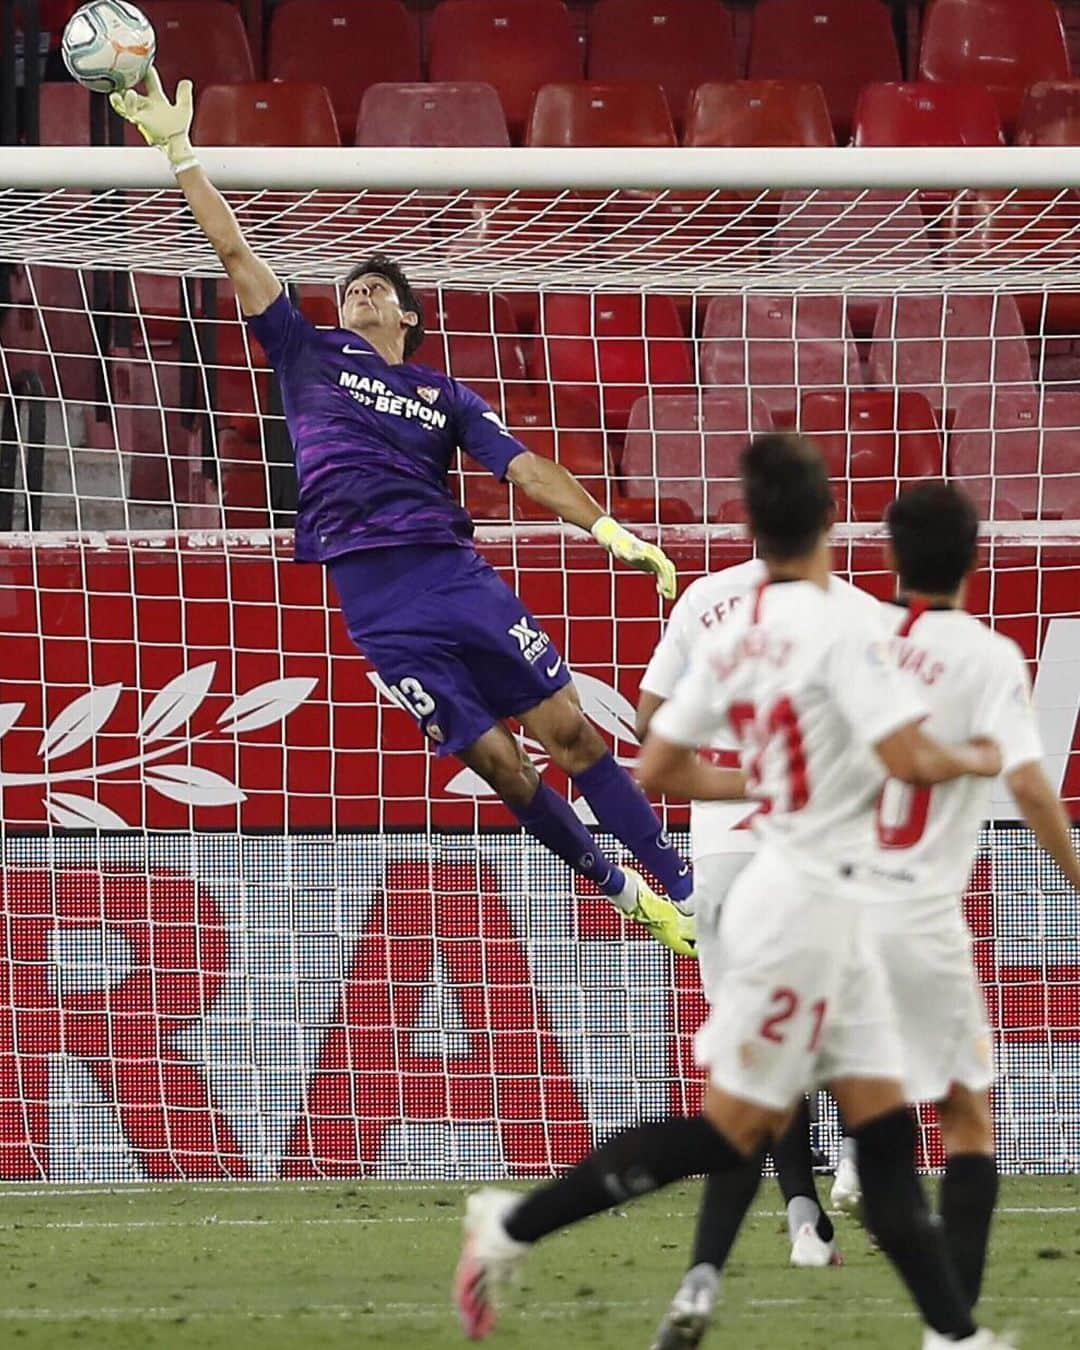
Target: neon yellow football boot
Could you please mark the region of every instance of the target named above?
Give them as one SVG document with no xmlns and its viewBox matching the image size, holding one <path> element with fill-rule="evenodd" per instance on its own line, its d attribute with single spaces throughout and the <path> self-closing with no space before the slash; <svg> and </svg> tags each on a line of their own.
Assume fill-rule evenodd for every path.
<svg viewBox="0 0 1080 1350">
<path fill-rule="evenodd" d="M 682 914 L 672 902 L 654 892 L 641 875 L 631 868 L 623 867 L 624 873 L 635 880 L 637 888 L 637 898 L 634 907 L 626 916 L 631 920 L 641 923 L 657 941 L 677 954 L 697 958 L 695 917 Z"/>
</svg>

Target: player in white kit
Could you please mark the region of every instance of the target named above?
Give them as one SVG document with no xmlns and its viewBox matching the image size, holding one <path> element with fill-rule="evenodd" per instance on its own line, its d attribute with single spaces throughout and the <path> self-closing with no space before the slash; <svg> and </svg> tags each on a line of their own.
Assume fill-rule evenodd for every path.
<svg viewBox="0 0 1080 1350">
<path fill-rule="evenodd" d="M 735 612 L 769 575 L 762 559 L 752 559 L 700 577 L 683 592 L 671 615 L 641 681 L 636 732 L 643 742 L 654 714 L 671 697 L 697 643 Z M 820 1267 L 841 1263 L 831 1222 L 818 1201 L 809 1135 L 810 1107 L 805 1099 L 798 1106 L 788 1132 L 771 1147 L 787 1215 L 793 1266 Z M 695 879 L 694 903 L 717 909 L 757 847 L 757 835 L 747 826 L 758 807 L 754 802 L 692 802 L 690 827 Z M 713 1290 L 735 1235 L 733 1224 L 740 1206 L 739 1193 L 744 1187 L 752 1198 L 760 1181 L 759 1171 L 750 1165 L 743 1173 L 709 1177 L 698 1227 L 690 1273 L 680 1293 L 684 1300 L 699 1301 L 703 1288 Z M 830 578 L 830 593 L 862 614 L 868 622 L 879 623 L 883 608 L 875 598 L 835 576 Z M 733 737 L 721 737 L 704 754 L 720 765 L 738 764 L 738 750 Z"/>
<path fill-rule="evenodd" d="M 749 757 L 747 776 L 762 809 L 754 821 L 763 843 L 717 914 L 698 910 L 699 942 L 708 948 L 710 1017 L 697 1036 L 696 1053 L 710 1075 L 701 1116 L 642 1124 L 616 1135 L 563 1178 L 526 1196 L 487 1190 L 471 1197 L 454 1295 L 466 1332 L 476 1340 L 494 1328 L 493 1288 L 538 1239 L 566 1225 L 690 1175 L 740 1169 L 785 1128 L 792 1108 L 809 1087 L 829 1081 L 857 1140 L 866 1207 L 879 1241 L 910 1289 L 928 1326 L 973 1350 L 989 1350 L 1002 1342 L 976 1328 L 915 1171 L 913 1130 L 900 1083 L 902 1054 L 879 961 L 864 935 L 861 917 L 877 795 L 886 775 L 928 785 L 969 773 L 996 774 L 1001 756 L 991 743 L 946 747 L 918 729 L 925 707 L 891 667 L 876 633 L 828 594 L 831 499 L 824 463 L 810 444 L 797 436 L 757 437 L 743 456 L 744 491 L 754 536 L 769 568 L 769 583 L 693 655 L 690 669 L 657 717 L 641 757 L 639 776 L 648 790 L 674 790 L 691 799 L 729 796 L 742 787 L 739 774 L 702 763 L 695 752 L 722 731 L 734 734 Z M 688 1326 L 684 1344 L 697 1344 L 705 1326 Z"/>
<path fill-rule="evenodd" d="M 953 1259 L 972 1307 L 978 1299 L 998 1185 L 989 1090 L 994 1077 L 991 1034 L 963 911 L 963 897 L 977 850 L 979 828 L 990 812 L 990 784 L 966 777 L 950 783 L 916 788 L 890 780 L 885 784 L 877 816 L 875 878 L 866 915 L 888 974 L 905 1056 L 905 1086 L 909 1100 L 936 1102 L 947 1162 L 940 1195 L 941 1219 Z M 934 736 L 951 741 L 977 736 L 991 737 L 1002 749 L 1002 774 L 1039 840 L 1076 890 L 1080 890 L 1080 865 L 1072 845 L 1067 815 L 1042 767 L 1042 752 L 1025 660 L 1016 644 L 962 610 L 965 582 L 976 561 L 978 521 L 971 499 L 954 485 L 927 483 L 908 490 L 888 509 L 891 563 L 899 578 L 900 602 L 884 607 L 891 632 L 891 650 L 905 682 L 925 700 L 931 712 L 926 726 Z"/>
</svg>

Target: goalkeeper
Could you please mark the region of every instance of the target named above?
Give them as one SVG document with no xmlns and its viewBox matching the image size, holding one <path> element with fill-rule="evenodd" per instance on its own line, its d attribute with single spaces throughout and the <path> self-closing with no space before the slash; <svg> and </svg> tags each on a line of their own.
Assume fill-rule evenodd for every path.
<svg viewBox="0 0 1080 1350">
<path fill-rule="evenodd" d="M 402 705 L 411 711 L 440 754 L 455 754 L 490 784 L 526 830 L 675 952 L 693 953 L 693 919 L 678 907 L 692 895 L 692 870 L 672 847 L 647 800 L 583 714 L 565 662 L 530 611 L 474 549 L 472 521 L 448 492 L 446 473 L 458 447 L 563 519 L 590 531 L 617 559 L 653 574 L 660 594 L 675 597 L 675 567 L 660 549 L 635 537 L 604 512 L 571 473 L 519 443 L 480 397 L 451 377 L 408 362 L 424 336 L 421 307 L 400 267 L 381 256 L 353 266 L 344 284 L 340 329 L 317 330 L 296 310 L 271 269 L 251 251 L 230 208 L 199 165 L 191 146 L 192 85 L 184 80 L 171 103 L 152 68 L 143 94 L 113 94 L 112 106 L 167 156 L 190 208 L 232 280 L 241 309 L 279 377 L 299 482 L 295 557 L 328 566 L 350 635 Z M 654 893 L 642 877 L 605 857 L 565 799 L 547 786 L 504 723 L 514 717 L 570 778 L 597 818 L 666 888 L 670 901 Z"/>
</svg>

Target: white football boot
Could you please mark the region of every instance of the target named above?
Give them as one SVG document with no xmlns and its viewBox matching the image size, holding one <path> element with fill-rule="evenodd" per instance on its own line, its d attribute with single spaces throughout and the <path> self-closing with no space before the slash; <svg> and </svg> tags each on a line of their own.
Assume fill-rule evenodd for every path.
<svg viewBox="0 0 1080 1350">
<path fill-rule="evenodd" d="M 453 1283 L 453 1297 L 466 1337 L 475 1340 L 485 1339 L 494 1329 L 496 1321 L 496 1300 L 499 1289 L 513 1278 L 529 1247 L 512 1239 L 506 1232 L 503 1222 L 520 1201 L 520 1196 L 512 1192 L 487 1188 L 468 1196 L 464 1223 L 464 1243 Z"/>
<path fill-rule="evenodd" d="M 685 1350 L 699 1345 L 712 1321 L 720 1280 L 718 1271 L 712 1265 L 702 1264 L 690 1270 L 685 1277 L 653 1339 L 651 1350 Z"/>
<path fill-rule="evenodd" d="M 824 1241 L 818 1234 L 814 1225 L 805 1222 L 797 1232 L 793 1241 L 790 1256 L 790 1264 L 795 1268 L 816 1269 L 843 1265 L 843 1258 L 834 1241 Z"/>
<path fill-rule="evenodd" d="M 959 1347 L 963 1350 L 1015 1350 L 1015 1342 L 1011 1338 L 984 1328 L 979 1329 L 973 1336 L 961 1341 L 950 1340 L 930 1328 L 924 1328 L 922 1346 L 922 1350 L 954 1350 Z"/>
<path fill-rule="evenodd" d="M 830 1209 L 858 1216 L 862 1200 L 861 1183 L 855 1163 L 851 1159 L 841 1158 L 837 1165 L 834 1181 L 830 1195 Z"/>
</svg>

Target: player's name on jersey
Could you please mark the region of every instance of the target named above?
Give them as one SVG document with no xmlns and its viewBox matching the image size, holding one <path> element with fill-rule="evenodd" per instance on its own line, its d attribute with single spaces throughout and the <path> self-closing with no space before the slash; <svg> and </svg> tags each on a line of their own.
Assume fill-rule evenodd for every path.
<svg viewBox="0 0 1080 1350">
<path fill-rule="evenodd" d="M 447 427 L 448 417 L 444 411 L 432 407 L 426 402 L 395 393 L 377 378 L 360 376 L 348 371 L 340 371 L 338 385 L 347 389 L 353 398 L 376 411 L 411 420 L 418 420 L 433 427 L 442 428 Z"/>
</svg>

